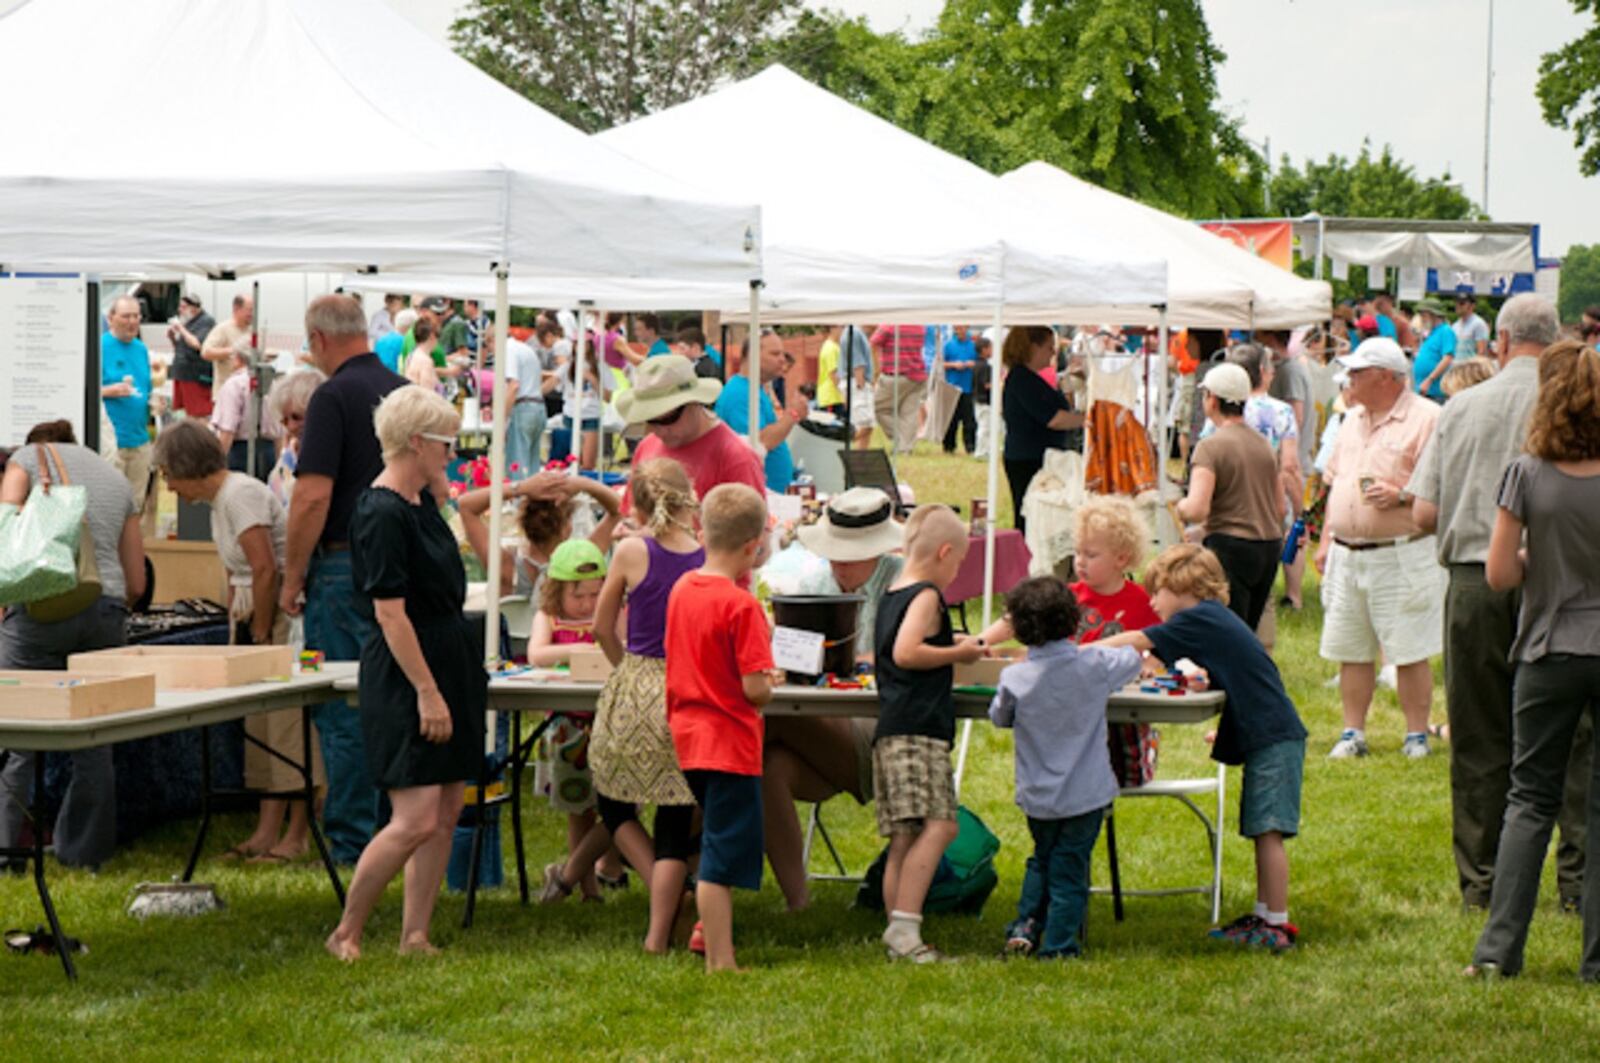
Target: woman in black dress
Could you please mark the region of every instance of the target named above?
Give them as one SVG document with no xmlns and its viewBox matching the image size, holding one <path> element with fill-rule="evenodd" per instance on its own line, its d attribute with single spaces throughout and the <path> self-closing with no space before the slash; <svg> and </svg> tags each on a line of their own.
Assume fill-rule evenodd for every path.
<svg viewBox="0 0 1600 1063">
<path fill-rule="evenodd" d="M 400 951 L 436 952 L 429 940 L 429 926 L 450 853 L 453 830 L 463 805 L 464 781 L 476 777 L 482 762 L 487 688 L 481 628 L 464 618 L 465 573 L 456 540 L 438 509 L 460 420 L 451 405 L 431 390 L 412 386 L 395 390 L 378 407 L 373 422 L 385 456 L 385 469 L 358 501 L 350 523 L 352 566 L 358 608 L 373 615 L 378 630 L 362 649 L 359 685 L 360 712 L 369 769 L 375 783 L 387 792 L 393 809 L 390 821 L 365 849 L 357 865 L 341 921 L 327 941 L 328 951 L 347 962 L 358 958 L 365 923 L 388 883 L 404 868 L 405 892 Z"/>
<path fill-rule="evenodd" d="M 1065 395 L 1039 375 L 1056 355 L 1056 334 L 1046 326 L 1011 328 L 1002 346 L 1002 359 L 1007 371 L 1002 393 L 1002 409 L 1006 432 L 1003 451 L 1004 464 L 1013 502 L 1014 526 L 1025 534 L 1023 503 L 1029 484 L 1042 467 L 1046 449 L 1067 449 L 1067 430 L 1083 426 L 1083 415 L 1073 411 Z"/>
</svg>

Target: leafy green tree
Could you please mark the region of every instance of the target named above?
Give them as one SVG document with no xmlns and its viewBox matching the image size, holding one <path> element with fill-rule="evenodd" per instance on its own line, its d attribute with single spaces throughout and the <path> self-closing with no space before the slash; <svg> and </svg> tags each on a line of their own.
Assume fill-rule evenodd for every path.
<svg viewBox="0 0 1600 1063">
<path fill-rule="evenodd" d="M 723 77 L 745 73 L 750 52 L 780 31 L 797 8 L 800 0 L 473 0 L 450 30 L 456 51 L 538 105 L 583 130 L 595 132 L 706 93 Z"/>
<path fill-rule="evenodd" d="M 1577 14 L 1590 13 L 1594 23 L 1583 35 L 1555 51 L 1542 55 L 1536 89 L 1544 120 L 1551 126 L 1574 132 L 1574 145 L 1581 151 L 1580 172 L 1587 176 L 1600 175 L 1600 0 L 1571 0 Z"/>
<path fill-rule="evenodd" d="M 997 174 L 1040 158 L 1121 193 L 1191 216 L 1257 213 L 1261 208 L 1265 165 L 1216 103 L 1215 69 L 1225 57 L 1212 41 L 1198 0 L 948 0 L 935 28 L 915 42 L 898 33 L 875 34 L 862 22 L 830 13 L 805 16 L 768 53 L 824 87 Z"/>
<path fill-rule="evenodd" d="M 1558 308 L 1563 321 L 1576 321 L 1586 307 L 1600 305 L 1600 245 L 1572 245 L 1567 251 L 1562 260 Z"/>
</svg>

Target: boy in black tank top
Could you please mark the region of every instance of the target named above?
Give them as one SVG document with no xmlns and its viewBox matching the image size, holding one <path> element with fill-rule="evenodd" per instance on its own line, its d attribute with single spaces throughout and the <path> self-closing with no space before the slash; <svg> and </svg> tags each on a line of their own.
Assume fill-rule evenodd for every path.
<svg viewBox="0 0 1600 1063">
<path fill-rule="evenodd" d="M 982 642 L 966 637 L 956 642 L 941 592 L 957 575 L 968 548 L 966 528 L 947 506 L 929 506 L 917 509 L 906 524 L 906 564 L 899 578 L 885 593 L 877 612 L 874 643 L 880 714 L 874 739 L 873 760 L 879 833 L 891 840 L 882 884 L 889 925 L 882 939 L 891 960 L 932 963 L 945 958 L 921 939 L 922 907 L 941 856 L 957 835 L 956 800 L 950 757 L 955 721 L 952 687 L 954 663 L 975 661 L 983 655 Z"/>
</svg>

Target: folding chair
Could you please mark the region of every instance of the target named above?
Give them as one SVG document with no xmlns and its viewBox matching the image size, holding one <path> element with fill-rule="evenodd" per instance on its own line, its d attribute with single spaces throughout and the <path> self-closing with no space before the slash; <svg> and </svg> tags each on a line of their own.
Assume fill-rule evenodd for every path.
<svg viewBox="0 0 1600 1063">
<path fill-rule="evenodd" d="M 857 883 L 863 881 L 863 876 L 849 874 L 821 817 L 821 802 L 811 804 L 811 811 L 804 842 L 802 859 L 808 881 L 823 881 Z M 810 870 L 810 860 L 814 839 L 819 834 L 827 849 L 836 870 L 834 872 L 814 873 Z"/>
<path fill-rule="evenodd" d="M 1112 894 L 1115 919 L 1120 923 L 1124 918 L 1123 898 L 1127 896 L 1171 896 L 1197 893 L 1211 897 L 1211 922 L 1220 922 L 1222 873 L 1222 828 L 1225 804 L 1226 768 L 1219 764 L 1215 777 L 1187 779 L 1156 780 L 1143 786 L 1121 788 L 1119 800 L 1137 798 L 1169 798 L 1179 801 L 1197 817 L 1206 833 L 1211 865 L 1211 879 L 1208 884 L 1154 889 L 1126 889 L 1122 887 L 1116 844 L 1115 811 L 1107 816 L 1105 834 L 1111 884 L 1109 888 L 1096 886 L 1091 892 Z M 1210 793 L 1216 794 L 1215 819 L 1209 818 L 1193 798 Z"/>
<path fill-rule="evenodd" d="M 537 607 L 527 595 L 508 595 L 500 598 L 500 612 L 505 621 L 513 658 L 525 656 L 527 643 L 531 634 L 531 627 Z"/>
<path fill-rule="evenodd" d="M 869 450 L 840 450 L 839 455 L 844 468 L 845 485 L 847 489 L 859 486 L 877 488 L 885 492 L 893 502 L 897 513 L 903 514 L 905 508 L 901 502 L 899 487 L 887 449 L 880 448 Z"/>
</svg>

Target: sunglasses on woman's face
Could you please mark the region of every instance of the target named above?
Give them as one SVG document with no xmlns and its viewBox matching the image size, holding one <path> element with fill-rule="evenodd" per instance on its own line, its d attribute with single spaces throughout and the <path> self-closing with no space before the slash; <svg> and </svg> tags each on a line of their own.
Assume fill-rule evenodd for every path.
<svg viewBox="0 0 1600 1063">
<path fill-rule="evenodd" d="M 682 416 L 687 408 L 687 406 L 679 406 L 673 410 L 657 418 L 647 420 L 647 424 L 651 426 L 669 426 L 675 424 Z"/>
<path fill-rule="evenodd" d="M 434 433 L 419 433 L 420 438 L 440 443 L 446 446 L 447 451 L 452 453 L 456 450 L 457 439 L 453 436 Z"/>
</svg>

